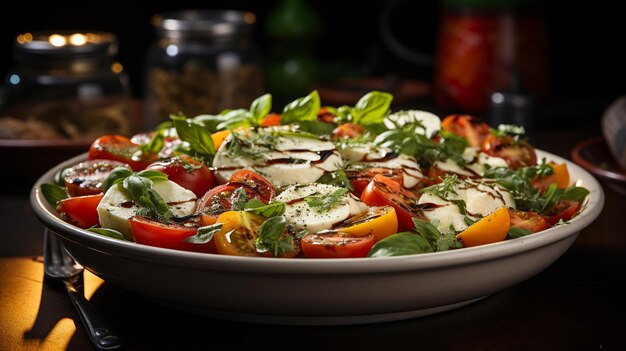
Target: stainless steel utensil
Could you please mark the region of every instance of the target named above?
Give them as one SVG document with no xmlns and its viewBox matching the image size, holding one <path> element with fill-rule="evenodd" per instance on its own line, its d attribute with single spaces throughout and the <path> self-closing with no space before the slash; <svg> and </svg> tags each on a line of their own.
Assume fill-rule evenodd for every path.
<svg viewBox="0 0 626 351">
<path fill-rule="evenodd" d="M 46 228 L 44 231 L 44 251 L 43 255 L 45 276 L 62 283 L 82 321 L 95 348 L 99 350 L 109 350 L 118 349 L 122 347 L 120 338 L 114 334 L 97 310 L 91 305 L 82 292 L 78 290 L 79 285 L 82 281 L 84 268 L 69 255 L 62 243 L 55 234 L 51 232 Z"/>
</svg>

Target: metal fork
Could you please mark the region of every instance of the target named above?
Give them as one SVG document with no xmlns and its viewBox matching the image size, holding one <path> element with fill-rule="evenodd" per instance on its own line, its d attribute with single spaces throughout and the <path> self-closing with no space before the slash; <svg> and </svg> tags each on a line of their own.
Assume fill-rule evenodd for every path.
<svg viewBox="0 0 626 351">
<path fill-rule="evenodd" d="M 57 236 L 46 228 L 44 231 L 44 251 L 43 255 L 45 276 L 62 283 L 79 315 L 81 320 L 87 331 L 90 339 L 95 348 L 99 350 L 111 350 L 121 348 L 122 346 L 120 338 L 114 334 L 100 314 L 89 302 L 79 288 L 82 283 L 84 268 L 71 257 Z"/>
</svg>

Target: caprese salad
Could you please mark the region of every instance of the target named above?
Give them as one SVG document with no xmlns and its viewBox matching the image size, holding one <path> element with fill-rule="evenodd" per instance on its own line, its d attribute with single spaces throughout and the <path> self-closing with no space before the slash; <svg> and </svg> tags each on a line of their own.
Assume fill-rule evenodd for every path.
<svg viewBox="0 0 626 351">
<path fill-rule="evenodd" d="M 176 114 L 155 129 L 128 137 L 119 135 L 102 135 L 91 144 L 86 160 L 58 172 L 54 183 L 42 184 L 42 192 L 64 220 L 84 229 L 121 240 L 171 249 L 229 255 L 292 258 L 343 258 L 406 255 L 452 250 L 510 240 L 564 224 L 578 214 L 589 191 L 570 182 L 567 164 L 538 158 L 534 148 L 525 138 L 523 128 L 511 125 L 491 126 L 473 115 L 457 114 L 442 117 L 423 110 L 390 110 L 393 96 L 385 92 L 373 91 L 365 95 L 353 106 L 322 106 L 317 90 L 286 105 L 280 113 L 272 111 L 272 98 L 269 93 L 254 100 L 249 108 L 224 111 L 218 115 L 187 116 Z"/>
</svg>

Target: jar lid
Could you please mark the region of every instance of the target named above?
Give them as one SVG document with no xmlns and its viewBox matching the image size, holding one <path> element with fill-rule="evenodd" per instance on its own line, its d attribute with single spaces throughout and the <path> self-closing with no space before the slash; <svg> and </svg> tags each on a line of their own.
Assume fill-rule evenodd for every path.
<svg viewBox="0 0 626 351">
<path fill-rule="evenodd" d="M 193 9 L 191 10 L 171 11 L 157 14 L 152 17 L 152 23 L 159 35 L 170 38 L 179 38 L 182 36 L 229 37 L 241 34 L 247 34 L 256 21 L 256 15 L 250 12 L 231 10 L 207 10 Z"/>
<path fill-rule="evenodd" d="M 14 52 L 16 59 L 20 59 L 32 57 L 43 57 L 52 59 L 59 58 L 66 59 L 69 57 L 79 58 L 84 57 L 95 57 L 102 56 L 109 57 L 114 55 L 118 52 L 117 38 L 114 34 L 107 32 L 95 32 L 91 31 L 87 32 L 65 31 L 39 31 L 20 34 L 16 37 L 14 46 L 15 48 Z"/>
</svg>

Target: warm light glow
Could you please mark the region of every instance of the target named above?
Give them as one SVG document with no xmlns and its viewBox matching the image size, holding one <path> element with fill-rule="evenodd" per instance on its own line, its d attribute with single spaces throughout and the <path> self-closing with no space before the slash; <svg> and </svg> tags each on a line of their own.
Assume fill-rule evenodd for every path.
<svg viewBox="0 0 626 351">
<path fill-rule="evenodd" d="M 86 41 L 87 41 L 91 43 L 99 43 L 100 41 L 100 36 L 93 33 L 85 33 Z"/>
<path fill-rule="evenodd" d="M 246 12 L 244 16 L 244 22 L 248 24 L 254 24 L 256 20 L 256 18 L 255 14 L 250 12 Z"/>
<path fill-rule="evenodd" d="M 50 36 L 48 40 L 49 41 L 51 45 L 58 47 L 64 46 L 67 42 L 66 38 L 64 36 L 56 34 L 54 34 Z"/>
<path fill-rule="evenodd" d="M 85 44 L 87 42 L 87 38 L 85 35 L 78 33 L 74 34 L 72 34 L 69 38 L 69 42 L 73 45 L 77 46 L 81 46 Z"/>
<path fill-rule="evenodd" d="M 17 36 L 17 41 L 19 44 L 23 44 L 32 41 L 33 37 L 31 33 L 25 33 Z"/>
<path fill-rule="evenodd" d="M 117 74 L 121 73 L 123 71 L 123 67 L 122 64 L 118 63 L 119 62 L 114 62 L 111 66 L 112 73 L 113 72 Z"/>
</svg>

